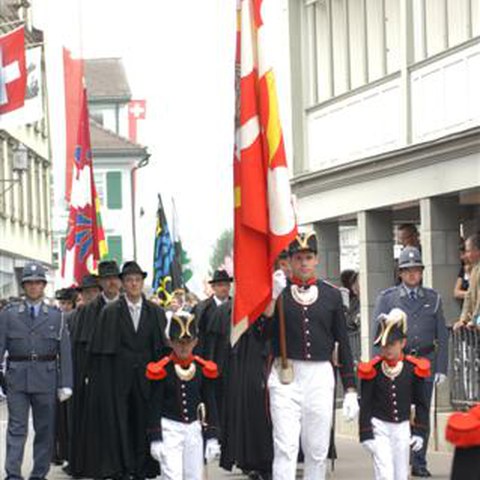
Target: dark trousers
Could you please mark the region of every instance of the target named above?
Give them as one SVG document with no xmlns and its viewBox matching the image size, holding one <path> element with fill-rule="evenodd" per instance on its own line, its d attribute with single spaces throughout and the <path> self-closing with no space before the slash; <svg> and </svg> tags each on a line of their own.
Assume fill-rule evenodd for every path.
<svg viewBox="0 0 480 480">
<path fill-rule="evenodd" d="M 122 446 L 125 469 L 121 476 L 132 476 L 136 479 L 140 480 L 146 478 L 146 473 L 148 446 L 146 433 L 147 411 L 147 403 L 135 382 L 119 403 L 119 418 L 126 421 L 120 420 L 121 427 L 126 428 L 126 432 L 122 432 L 123 445 Z"/>
<path fill-rule="evenodd" d="M 463 448 L 456 448 L 452 465 L 451 480 L 480 480 L 480 446 L 473 446 L 475 447 Z"/>
<path fill-rule="evenodd" d="M 33 424 L 35 434 L 33 448 L 33 469 L 30 476 L 31 479 L 45 479 L 49 470 L 52 453 L 55 421 L 55 405 L 56 397 L 55 393 L 31 393 L 17 392 L 10 389 L 7 396 L 8 420 L 6 460 L 5 467 L 7 479 L 16 480 L 22 479 L 21 469 L 24 455 L 24 450 L 28 432 L 29 411 L 32 410 Z"/>
<path fill-rule="evenodd" d="M 424 443 L 422 449 L 418 452 L 412 452 L 412 467 L 416 468 L 420 468 L 422 467 L 426 468 L 427 464 L 426 454 L 427 450 L 430 433 L 430 428 L 429 426 L 425 433 L 424 438 Z M 433 389 L 434 384 L 433 379 L 428 379 L 425 383 L 426 394 L 429 408 L 430 409 L 432 399 Z"/>
</svg>

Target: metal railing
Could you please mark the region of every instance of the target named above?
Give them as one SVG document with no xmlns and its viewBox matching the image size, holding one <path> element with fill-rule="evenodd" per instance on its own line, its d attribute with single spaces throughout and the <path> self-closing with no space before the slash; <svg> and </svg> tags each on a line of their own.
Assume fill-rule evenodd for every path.
<svg viewBox="0 0 480 480">
<path fill-rule="evenodd" d="M 472 330 L 463 328 L 450 334 L 450 343 L 449 347 L 450 361 L 450 396 L 452 406 L 457 409 L 462 409 L 472 404 L 480 402 L 480 332 L 478 329 Z"/>
<path fill-rule="evenodd" d="M 480 402 L 480 329 L 462 329 L 454 332 L 450 330 L 449 341 L 449 374 L 448 372 L 450 391 L 450 403 L 454 409 L 464 409 L 473 404 Z M 353 331 L 348 333 L 351 350 L 355 365 L 356 366 L 360 360 L 361 356 L 361 338 L 360 331 Z"/>
</svg>

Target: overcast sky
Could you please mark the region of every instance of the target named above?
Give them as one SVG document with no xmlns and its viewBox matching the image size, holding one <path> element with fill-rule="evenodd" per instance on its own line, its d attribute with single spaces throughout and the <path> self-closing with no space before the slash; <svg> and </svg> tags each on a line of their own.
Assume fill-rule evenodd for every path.
<svg viewBox="0 0 480 480">
<path fill-rule="evenodd" d="M 152 260 L 154 226 L 158 192 L 162 193 L 164 203 L 169 204 L 171 196 L 175 198 L 183 242 L 193 260 L 196 271 L 201 277 L 207 273 L 209 260 L 215 240 L 223 230 L 233 226 L 232 179 L 233 139 L 235 20 L 236 0 L 135 0 L 35 0 L 34 5 L 47 5 L 41 10 L 54 12 L 56 23 L 61 25 L 66 42 L 82 51 L 85 58 L 106 57 L 122 57 L 134 98 L 147 99 L 147 118 L 139 128 L 139 141 L 146 145 L 152 154 L 150 165 L 141 172 L 138 204 L 144 208 L 145 214 L 139 224 L 139 260 L 147 269 Z M 277 22 L 276 34 L 282 37 L 275 54 L 281 59 L 286 43 L 286 33 L 281 22 Z M 284 0 L 267 0 L 268 4 L 278 18 L 283 10 Z M 279 78 L 280 88 L 284 82 Z M 287 132 L 287 150 L 289 141 Z"/>
</svg>

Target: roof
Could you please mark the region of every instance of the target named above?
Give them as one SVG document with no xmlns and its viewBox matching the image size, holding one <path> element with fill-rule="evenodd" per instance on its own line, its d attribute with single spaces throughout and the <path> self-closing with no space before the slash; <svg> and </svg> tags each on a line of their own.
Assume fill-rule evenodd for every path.
<svg viewBox="0 0 480 480">
<path fill-rule="evenodd" d="M 133 156 L 138 155 L 143 155 L 147 152 L 145 147 L 129 140 L 104 127 L 90 117 L 90 123 L 91 145 L 95 154 L 100 155 L 129 155 Z"/>
<path fill-rule="evenodd" d="M 124 67 L 122 60 L 118 58 L 102 58 L 98 59 L 85 59 L 85 79 L 88 93 L 89 101 L 111 101 L 120 100 L 127 101 L 131 99 L 131 93 Z"/>
<path fill-rule="evenodd" d="M 25 13 L 25 7 L 19 6 L 19 2 L 15 0 L 0 0 L 0 35 L 7 33 L 25 24 L 18 15 L 22 8 Z M 25 28 L 25 42 L 26 46 L 43 42 L 43 32 L 32 26 L 31 29 Z"/>
</svg>

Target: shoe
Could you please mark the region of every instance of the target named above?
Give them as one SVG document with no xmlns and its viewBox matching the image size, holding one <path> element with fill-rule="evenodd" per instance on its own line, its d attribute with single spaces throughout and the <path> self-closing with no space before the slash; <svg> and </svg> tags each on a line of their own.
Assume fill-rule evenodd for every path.
<svg viewBox="0 0 480 480">
<path fill-rule="evenodd" d="M 427 478 L 432 476 L 428 469 L 425 467 L 412 467 L 411 472 L 412 476 L 415 477 Z"/>
</svg>

